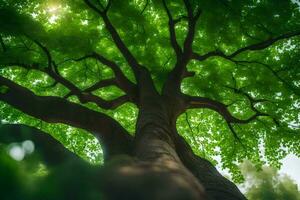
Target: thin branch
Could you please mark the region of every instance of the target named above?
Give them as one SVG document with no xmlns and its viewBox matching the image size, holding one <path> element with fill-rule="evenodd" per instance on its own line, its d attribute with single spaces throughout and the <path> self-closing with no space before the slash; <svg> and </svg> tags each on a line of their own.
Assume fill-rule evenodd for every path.
<svg viewBox="0 0 300 200">
<path fill-rule="evenodd" d="M 162 0 L 163 6 L 167 15 L 169 20 L 168 24 L 169 28 L 169 32 L 171 45 L 173 48 L 178 59 L 180 58 L 182 54 L 182 50 L 180 46 L 177 41 L 176 36 L 175 26 L 178 21 L 179 23 L 179 20 L 174 21 L 174 20 L 169 9 L 167 5 L 166 0 Z"/>
<path fill-rule="evenodd" d="M 258 64 L 263 66 L 267 68 L 272 74 L 275 77 L 289 90 L 293 92 L 295 94 L 299 96 L 300 96 L 300 89 L 298 88 L 297 88 L 284 79 L 285 78 L 280 77 L 279 72 L 283 71 L 285 70 L 277 70 L 279 71 L 272 69 L 272 67 L 271 66 L 262 62 L 256 61 L 252 61 L 238 60 L 234 60 L 232 59 L 231 61 L 237 64 Z"/>
<path fill-rule="evenodd" d="M 196 24 L 201 14 L 201 10 L 197 7 L 196 9 L 196 13 L 194 15 L 194 12 L 189 0 L 183 0 L 185 5 L 186 11 L 187 9 L 188 19 L 188 32 L 184 42 L 184 54 L 188 54 L 186 55 L 189 56 L 192 54 L 192 44 L 194 39 Z"/>
<path fill-rule="evenodd" d="M 149 0 L 146 0 L 146 1 L 145 5 L 140 14 L 142 15 L 147 8 L 149 3 Z"/>
<path fill-rule="evenodd" d="M 40 88 L 47 89 L 56 87 L 58 83 L 57 81 L 52 81 L 54 82 L 50 84 L 45 86 L 39 86 Z"/>
<path fill-rule="evenodd" d="M 0 37 L 0 42 L 3 52 L 6 52 L 7 50 L 7 48 L 1 35 Z"/>
<path fill-rule="evenodd" d="M 228 106 L 222 103 L 208 98 L 184 95 L 184 97 L 186 100 L 187 108 L 207 108 L 215 111 L 219 113 L 226 121 L 228 123 L 246 124 L 253 121 L 259 117 L 264 116 L 270 116 L 267 114 L 263 113 L 259 112 L 259 111 L 254 114 L 246 119 L 240 119 L 233 116 L 229 111 L 227 107 L 229 107 Z"/>
<path fill-rule="evenodd" d="M 244 149 L 246 149 L 245 145 L 243 144 L 240 138 L 235 130 L 230 122 L 227 122 L 227 124 L 231 132 L 236 140 L 241 144 Z"/>
<path fill-rule="evenodd" d="M 269 100 L 265 99 L 256 99 L 251 96 L 251 95 L 246 92 L 241 89 L 243 88 L 237 88 L 236 81 L 233 75 L 232 74 L 232 78 L 234 83 L 234 87 L 224 85 L 226 86 L 223 86 L 234 91 L 235 93 L 240 94 L 244 96 L 248 99 L 251 108 L 254 112 L 258 113 L 261 112 L 256 109 L 258 108 L 255 108 L 255 105 L 259 103 L 265 102 L 269 102 Z M 228 108 L 228 105 L 227 106 Z"/>
<path fill-rule="evenodd" d="M 94 103 L 101 108 L 106 109 L 114 109 L 119 106 L 129 101 L 129 99 L 127 95 L 125 95 L 116 99 L 109 101 L 105 100 L 100 97 L 93 94 L 89 92 L 84 92 L 82 91 L 72 83 L 66 79 L 61 76 L 56 74 L 51 71 L 49 71 L 48 74 L 55 80 L 63 85 L 69 89 L 71 94 L 73 94 L 77 96 L 80 102 L 84 104 L 90 102 Z M 56 68 L 58 67 L 53 63 L 55 67 Z M 69 96 L 69 95 L 70 94 L 66 95 Z"/>
<path fill-rule="evenodd" d="M 300 31 L 296 31 L 294 32 L 287 33 L 276 37 L 270 38 L 261 42 L 256 43 L 239 49 L 230 54 L 227 55 L 223 52 L 219 50 L 212 51 L 202 55 L 199 54 L 194 52 L 193 55 L 193 59 L 195 59 L 201 61 L 205 60 L 208 58 L 216 56 L 222 57 L 229 60 L 242 53 L 247 51 L 251 51 L 262 50 L 267 48 L 274 44 L 276 42 L 285 39 L 291 38 L 300 35 Z"/>
<path fill-rule="evenodd" d="M 255 103 L 261 102 L 261 100 L 255 100 L 249 95 L 246 96 L 251 98 L 248 100 L 251 102 L 251 106 L 252 108 L 255 112 L 256 113 L 246 119 L 240 119 L 233 116 L 229 111 L 227 107 L 229 107 L 228 106 L 222 103 L 208 98 L 191 96 L 185 95 L 184 98 L 186 99 L 187 107 L 188 109 L 195 108 L 207 108 L 215 111 L 219 113 L 225 120 L 227 124 L 235 139 L 241 144 L 244 149 L 246 149 L 246 146 L 244 145 L 236 132 L 233 127 L 232 124 L 246 124 L 259 119 L 259 117 L 264 116 L 271 117 L 271 118 L 274 122 L 278 122 L 274 118 L 267 114 L 261 112 L 257 110 L 254 106 Z"/>
<path fill-rule="evenodd" d="M 185 118 L 191 133 L 193 140 L 196 145 L 197 141 L 195 137 L 194 132 L 189 120 L 188 112 L 185 112 Z"/>
<path fill-rule="evenodd" d="M 114 79 L 107 79 L 105 80 L 101 80 L 97 82 L 93 85 L 85 89 L 84 92 L 92 92 L 98 89 L 109 86 L 116 85 L 117 85 L 116 80 Z"/>
<path fill-rule="evenodd" d="M 51 70 L 52 72 L 52 58 L 49 50 L 43 45 L 38 41 L 36 40 L 31 40 L 36 44 L 38 45 L 36 46 L 39 46 L 43 52 L 44 52 L 47 57 L 48 66 L 48 70 Z"/>
</svg>

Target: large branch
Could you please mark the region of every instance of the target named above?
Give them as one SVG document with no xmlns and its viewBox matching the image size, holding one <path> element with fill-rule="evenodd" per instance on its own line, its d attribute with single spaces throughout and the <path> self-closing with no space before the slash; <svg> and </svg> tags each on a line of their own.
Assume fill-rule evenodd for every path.
<svg viewBox="0 0 300 200">
<path fill-rule="evenodd" d="M 97 8 L 95 5 L 88 0 L 84 0 L 84 1 L 88 7 L 89 7 L 93 10 L 98 14 L 100 15 L 103 20 L 105 25 L 113 40 L 115 44 L 126 60 L 130 66 L 134 73 L 137 80 L 138 80 L 139 72 L 141 66 L 133 55 L 127 47 L 123 41 L 115 28 L 111 22 L 107 15 L 107 12 L 110 6 L 111 2 L 111 0 L 108 1 L 108 4 L 106 8 L 99 2 L 100 7 L 101 5 L 102 10 Z"/>
<path fill-rule="evenodd" d="M 6 78 L 0 76 L 0 86 L 9 88 L 8 90 L 0 94 L 0 100 L 9 104 L 19 110 L 34 117 L 50 123 L 63 123 L 75 127 L 84 129 L 92 133 L 98 137 L 104 149 L 105 156 L 108 157 L 111 155 L 130 151 L 132 138 L 120 124 L 110 117 L 104 114 L 92 110 L 58 97 L 43 96 L 38 96 L 29 90 L 17 84 Z"/>
<path fill-rule="evenodd" d="M 294 31 L 296 32 L 292 32 L 280 35 L 280 36 L 275 37 L 265 40 L 264 41 L 249 45 L 239 49 L 228 55 L 223 52 L 219 50 L 212 51 L 202 55 L 199 54 L 194 52 L 193 55 L 193 59 L 195 59 L 201 61 L 205 60 L 208 58 L 216 56 L 222 57 L 230 60 L 236 56 L 244 52 L 249 51 L 262 50 L 267 48 L 274 44 L 276 42 L 285 39 L 291 38 L 300 35 L 300 31 Z"/>
</svg>

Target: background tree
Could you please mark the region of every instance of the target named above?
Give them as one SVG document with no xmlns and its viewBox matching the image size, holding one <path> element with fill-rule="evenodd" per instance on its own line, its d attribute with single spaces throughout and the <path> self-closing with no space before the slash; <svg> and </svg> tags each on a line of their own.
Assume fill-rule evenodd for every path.
<svg viewBox="0 0 300 200">
<path fill-rule="evenodd" d="M 247 189 L 246 195 L 250 200 L 253 199 L 262 200 L 275 199 L 300 200 L 300 193 L 297 188 L 297 184 L 287 175 L 280 175 L 277 170 L 271 167 L 263 166 L 263 170 L 259 171 L 249 162 L 244 162 L 241 166 L 241 170 L 247 181 L 245 185 L 246 191 Z"/>
<path fill-rule="evenodd" d="M 0 83 L 1 117 L 3 122 L 12 124 L 19 123 L 39 128 L 49 133 L 70 149 L 82 157 L 96 163 L 102 162 L 102 154 L 96 136 L 102 146 L 104 162 L 111 162 L 106 194 L 109 199 L 124 197 L 139 199 L 245 199 L 235 185 L 220 175 L 211 163 L 216 164 L 216 156 L 220 157 L 222 166 L 230 171 L 236 181 L 243 180 L 237 164 L 247 158 L 259 167 L 266 162 L 278 167 L 282 158 L 288 153 L 299 155 L 299 107 L 300 75 L 299 70 L 300 48 L 299 44 L 300 26 L 299 21 L 300 13 L 298 3 L 291 1 L 195 1 L 184 0 L 121 1 L 67 0 L 42 2 L 2 0 L 0 13 L 1 53 L 0 57 L 1 71 Z"/>
</svg>

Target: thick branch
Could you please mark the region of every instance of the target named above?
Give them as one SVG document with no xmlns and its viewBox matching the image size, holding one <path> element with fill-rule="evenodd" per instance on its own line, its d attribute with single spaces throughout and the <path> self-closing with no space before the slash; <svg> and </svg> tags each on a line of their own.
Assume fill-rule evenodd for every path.
<svg viewBox="0 0 300 200">
<path fill-rule="evenodd" d="M 256 43 L 239 49 L 228 55 L 227 55 L 223 52 L 219 50 L 212 51 L 207 53 L 203 55 L 201 55 L 197 53 L 193 53 L 193 58 L 197 60 L 202 61 L 208 58 L 216 56 L 219 56 L 229 60 L 238 55 L 244 52 L 249 51 L 262 50 L 267 48 L 274 44 L 276 42 L 285 39 L 291 38 L 300 35 L 300 31 L 294 31 L 296 32 L 292 32 L 280 35 L 281 36 L 274 37 L 261 42 Z"/>
<path fill-rule="evenodd" d="M 0 85 L 7 87 L 8 91 L 0 94 L 0 100 L 5 102 L 27 114 L 50 123 L 62 123 L 87 130 L 97 136 L 102 144 L 107 157 L 113 154 L 118 154 L 122 152 L 128 152 L 131 145 L 131 137 L 121 125 L 113 119 L 101 113 L 90 110 L 80 105 L 70 102 L 58 97 L 52 97 L 48 96 L 44 97 L 40 96 L 36 96 L 33 92 L 15 83 L 4 77 L 0 77 Z"/>
</svg>

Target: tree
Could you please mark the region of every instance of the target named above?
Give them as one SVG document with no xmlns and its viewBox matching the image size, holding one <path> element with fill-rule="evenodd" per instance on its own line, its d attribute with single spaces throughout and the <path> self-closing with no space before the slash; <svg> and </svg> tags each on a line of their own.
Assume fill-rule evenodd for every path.
<svg viewBox="0 0 300 200">
<path fill-rule="evenodd" d="M 284 174 L 280 175 L 277 170 L 271 167 L 264 166 L 261 171 L 257 171 L 255 167 L 249 162 L 244 162 L 241 169 L 247 180 L 248 184 L 246 184 L 247 191 L 246 196 L 250 199 L 264 200 L 273 199 L 283 199 L 296 200 L 300 199 L 300 193 L 297 188 L 297 184 L 288 176 Z"/>
<path fill-rule="evenodd" d="M 10 124 L 20 123 L 35 127 L 51 134 L 71 150 L 85 158 L 97 162 L 101 153 L 92 138 L 97 137 L 102 147 L 104 162 L 109 167 L 105 195 L 109 199 L 246 199 L 236 186 L 220 174 L 214 167 L 216 156 L 220 156 L 223 167 L 229 169 L 236 181 L 243 179 L 237 165 L 245 158 L 260 166 L 267 162 L 279 167 L 281 158 L 291 152 L 299 156 L 299 119 L 300 91 L 299 54 L 300 16 L 299 7 L 295 1 L 231 1 L 219 0 L 209 1 L 175 0 L 98 1 L 94 0 L 29 1 L 3 0 L 0 11 L 1 55 L 0 98 L 2 102 L 1 117 L 3 122 Z"/>
</svg>

